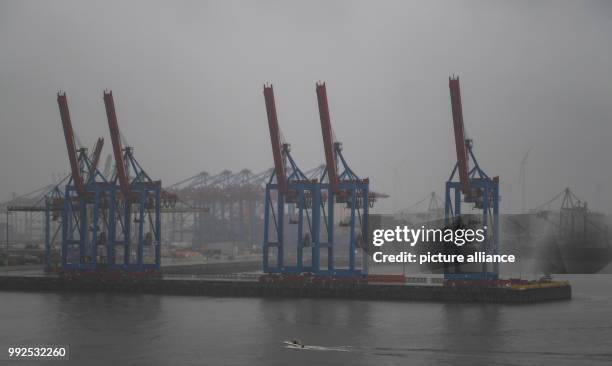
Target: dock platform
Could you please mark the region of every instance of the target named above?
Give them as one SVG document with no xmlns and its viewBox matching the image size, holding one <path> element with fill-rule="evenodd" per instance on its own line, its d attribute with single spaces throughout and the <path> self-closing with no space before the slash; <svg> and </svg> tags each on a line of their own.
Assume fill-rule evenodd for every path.
<svg viewBox="0 0 612 366">
<path fill-rule="evenodd" d="M 491 287 L 473 286 L 448 286 L 427 284 L 423 285 L 370 283 L 346 283 L 328 284 L 304 283 L 298 284 L 268 283 L 259 281 L 253 276 L 230 276 L 209 278 L 198 276 L 167 276 L 155 278 L 108 280 L 97 278 L 75 278 L 47 275 L 0 275 L 0 291 L 55 292 L 89 292 L 122 293 L 225 297 L 327 298 L 366 300 L 448 302 L 468 302 L 491 303 L 524 304 L 571 299 L 572 293 L 570 284 L 566 282 L 557 282 L 544 286 Z"/>
</svg>

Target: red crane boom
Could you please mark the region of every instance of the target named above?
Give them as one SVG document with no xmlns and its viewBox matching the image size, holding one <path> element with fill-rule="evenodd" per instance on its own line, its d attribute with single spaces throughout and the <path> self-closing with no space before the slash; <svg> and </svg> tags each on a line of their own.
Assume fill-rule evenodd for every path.
<svg viewBox="0 0 612 366">
<path fill-rule="evenodd" d="M 459 77 L 454 78 L 450 77 L 449 82 L 453 122 L 456 148 L 457 162 L 462 194 L 471 195 L 469 177 L 468 158 L 466 144 L 462 107 L 460 92 Z"/>
<path fill-rule="evenodd" d="M 58 93 L 57 98 L 66 144 L 71 170 L 72 179 L 78 195 L 81 196 L 85 194 L 85 188 L 79 165 L 77 151 L 74 134 L 69 112 L 66 94 L 64 93 Z"/>
<path fill-rule="evenodd" d="M 322 134 L 324 146 L 328 178 L 331 192 L 338 192 L 338 185 L 337 166 L 336 155 L 334 149 L 334 143 L 327 97 L 326 88 L 325 83 L 317 83 L 316 88 L 320 118 Z"/>
<path fill-rule="evenodd" d="M 271 141 L 278 189 L 280 193 L 286 193 L 288 188 L 287 178 L 283 161 L 282 152 L 282 145 L 275 104 L 274 94 L 272 84 L 268 85 L 264 85 L 264 93 Z"/>
<path fill-rule="evenodd" d="M 123 150 L 120 138 L 120 134 L 115 110 L 114 101 L 112 94 L 112 91 L 105 91 L 103 96 L 105 104 L 106 111 L 115 161 L 116 172 L 118 177 L 122 193 L 126 199 L 129 197 L 130 189 L 123 158 Z"/>
</svg>

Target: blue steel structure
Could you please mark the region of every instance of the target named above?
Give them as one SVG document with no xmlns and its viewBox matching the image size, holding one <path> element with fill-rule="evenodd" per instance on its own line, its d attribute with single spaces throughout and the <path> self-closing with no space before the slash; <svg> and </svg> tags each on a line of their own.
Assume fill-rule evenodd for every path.
<svg viewBox="0 0 612 366">
<path fill-rule="evenodd" d="M 324 224 L 323 236 L 319 241 L 317 257 L 320 258 L 320 249 L 326 250 L 327 264 L 327 269 L 317 268 L 316 273 L 320 275 L 328 275 L 336 277 L 347 277 L 364 276 L 368 274 L 367 234 L 369 209 L 374 202 L 370 196 L 368 179 L 361 179 L 351 170 L 341 152 L 341 143 L 335 143 L 337 155 L 342 163 L 339 176 L 338 191 L 334 192 L 330 186 L 326 170 L 320 178 L 321 196 L 321 212 Z M 348 228 L 348 234 L 345 238 L 348 255 L 348 268 L 339 268 L 335 263 L 335 253 L 334 248 L 339 245 L 338 232 L 341 227 Z M 335 208 L 338 203 L 344 204 L 345 208 L 349 210 L 348 221 L 335 223 Z M 360 267 L 356 262 L 356 250 L 361 250 L 362 258 Z"/>
<path fill-rule="evenodd" d="M 319 263 L 318 246 L 320 227 L 320 212 L 321 192 L 319 183 L 315 180 L 308 178 L 298 167 L 290 153 L 290 145 L 285 143 L 283 147 L 283 155 L 288 165 L 287 192 L 283 193 L 279 190 L 279 185 L 276 181 L 276 175 L 272 174 L 266 186 L 265 195 L 264 218 L 263 269 L 265 273 L 299 274 L 304 273 L 318 273 Z M 285 250 L 286 244 L 295 243 L 297 256 L 295 265 L 288 265 Z M 297 229 L 292 233 L 286 232 L 286 220 L 289 220 L 289 224 L 297 225 Z M 310 256 L 311 260 L 308 264 L 304 259 L 304 249 L 310 247 L 311 251 Z M 270 248 L 276 248 L 276 256 L 275 263 L 270 263 Z"/>
<path fill-rule="evenodd" d="M 122 148 L 112 92 L 106 90 L 103 94 L 115 161 L 115 175 L 112 181 L 108 211 L 108 215 L 110 223 L 107 248 L 108 258 L 108 268 L 124 270 L 130 272 L 159 271 L 161 264 L 161 225 L 162 185 L 160 180 L 154 181 L 144 170 L 135 158 L 131 147 Z M 123 258 L 119 262 L 116 254 L 117 246 L 123 246 Z M 134 258 L 133 248 L 136 252 Z"/>
<path fill-rule="evenodd" d="M 121 194 L 116 175 L 110 185 L 112 193 L 108 208 L 109 221 L 110 225 L 107 244 L 108 268 L 139 272 L 160 270 L 161 262 L 161 222 L 162 192 L 161 181 L 152 179 L 142 168 L 135 158 L 131 147 L 125 147 L 123 156 L 130 179 L 128 196 Z M 117 246 L 122 251 L 121 255 L 117 256 Z"/>
<path fill-rule="evenodd" d="M 369 178 L 362 179 L 350 168 L 342 152 L 342 144 L 334 140 L 330 117 L 325 83 L 317 83 L 316 87 L 326 161 L 326 165 L 320 178 L 321 196 L 325 198 L 321 203 L 321 212 L 323 216 L 325 225 L 322 239 L 317 243 L 315 256 L 318 264 L 320 256 L 320 250 L 323 249 L 327 258 L 326 268 L 315 267 L 315 274 L 339 277 L 353 277 L 366 276 L 368 271 L 367 235 L 368 231 L 368 214 L 369 208 L 374 202 L 374 197 L 369 195 Z M 347 244 L 343 248 L 348 251 L 348 267 L 339 269 L 335 259 L 337 255 L 336 248 L 343 242 Z M 347 222 L 335 223 L 335 208 L 337 203 L 344 204 L 349 211 Z M 339 237 L 339 225 L 348 228 L 348 234 L 341 239 Z M 362 256 L 361 265 L 357 265 L 356 256 L 357 250 L 361 250 Z"/>
<path fill-rule="evenodd" d="M 291 154 L 290 145 L 281 141 L 272 86 L 268 85 L 264 86 L 264 91 L 275 166 L 266 186 L 264 216 L 263 269 L 264 273 L 293 274 L 311 274 L 322 277 L 359 277 L 367 275 L 367 250 L 368 211 L 374 200 L 374 196 L 369 193 L 369 180 L 359 178 L 348 165 L 342 153 L 342 144 L 333 141 L 325 88 L 325 84 L 316 84 L 326 157 L 326 164 L 305 173 L 299 168 Z M 350 211 L 347 222 L 335 223 L 335 208 L 337 204 L 343 204 Z M 337 249 L 339 241 L 345 239 L 348 262 L 344 267 L 338 264 Z M 285 251 L 288 243 L 296 245 L 296 265 L 288 265 Z M 295 232 L 287 233 L 285 221 L 288 217 L 291 224 L 297 224 Z M 363 257 L 360 266 L 356 259 L 356 250 L 361 250 Z M 275 263 L 270 263 L 271 250 L 276 250 Z M 348 228 L 342 238 L 338 227 Z M 310 262 L 304 260 L 310 253 Z M 309 253 L 304 251 L 310 247 Z"/>
<path fill-rule="evenodd" d="M 445 186 L 445 225 L 449 228 L 458 228 L 465 224 L 462 220 L 462 201 L 470 204 L 481 213 L 482 227 L 486 227 L 484 240 L 479 250 L 489 254 L 499 254 L 499 177 L 490 177 L 481 169 L 473 152 L 473 140 L 465 138 L 463 118 L 460 94 L 459 77 L 449 79 L 449 84 L 451 99 L 457 156 L 457 161 Z M 482 264 L 482 270 L 478 272 L 463 272 L 460 265 L 455 265 L 453 270 L 445 263 L 444 270 L 445 280 L 497 280 L 499 276 L 499 264 L 495 263 L 490 269 L 486 262 Z M 469 168 L 471 159 L 473 167 Z"/>
<path fill-rule="evenodd" d="M 308 178 L 298 166 L 291 154 L 290 145 L 281 141 L 272 85 L 264 85 L 264 93 L 275 165 L 265 189 L 264 216 L 263 261 L 263 273 L 290 274 L 316 273 L 319 266 L 318 259 L 318 246 L 320 227 L 320 210 L 321 192 L 319 183 L 314 179 Z M 296 257 L 295 264 L 289 264 L 286 252 L 289 244 L 296 246 Z M 286 218 L 293 224 L 298 226 L 289 234 L 286 224 Z M 305 249 L 310 247 L 310 264 L 305 258 Z"/>
<path fill-rule="evenodd" d="M 105 178 L 101 176 L 97 170 L 90 170 L 91 165 L 85 149 L 80 149 L 79 160 L 81 167 L 85 170 L 94 172 L 87 180 L 84 186 L 84 191 L 79 193 L 74 177 L 71 177 L 64 188 L 62 200 L 61 221 L 61 233 L 62 243 L 61 256 L 62 270 L 89 270 L 97 268 L 99 259 L 104 263 L 104 259 L 98 255 L 98 247 L 104 245 L 105 232 L 99 229 L 104 226 L 103 222 L 104 200 L 109 185 Z M 47 212 L 46 220 L 49 215 Z"/>
<path fill-rule="evenodd" d="M 61 228 L 60 226 L 54 223 L 58 222 L 60 217 L 63 206 L 63 197 L 64 193 L 61 187 L 71 178 L 69 174 L 54 185 L 47 185 L 26 194 L 15 197 L 7 202 L 3 202 L 2 205 L 8 212 L 37 214 L 41 214 L 42 231 L 45 248 L 44 260 L 46 272 L 52 270 L 52 252 Z"/>
<path fill-rule="evenodd" d="M 63 208 L 64 194 L 59 186 L 64 183 L 62 182 L 70 180 L 70 176 L 68 176 L 54 186 L 44 195 L 44 228 L 45 250 L 45 271 L 48 272 L 52 270 L 52 249 L 58 235 L 62 227 L 58 226 L 54 233 L 52 230 L 52 222 L 56 221 L 60 218 Z"/>
<path fill-rule="evenodd" d="M 160 242 L 162 194 L 161 181 L 153 181 L 136 160 L 130 147 L 122 148 L 114 108 L 114 104 L 111 92 L 105 92 L 104 96 L 116 163 L 116 173 L 114 177 L 105 177 L 90 160 L 85 149 L 78 149 L 78 158 L 74 159 L 72 155 L 76 150 L 74 146 L 74 137 L 65 94 L 57 94 L 72 169 L 72 173 L 63 191 L 63 196 L 54 191 L 48 197 L 45 211 L 46 229 L 45 233 L 47 254 L 49 256 L 52 240 L 50 230 L 51 213 L 60 207 L 62 245 L 61 250 L 61 261 L 62 271 L 96 271 L 117 270 L 129 272 L 159 271 L 161 262 L 161 251 Z M 121 255 L 116 255 L 119 248 Z"/>
</svg>

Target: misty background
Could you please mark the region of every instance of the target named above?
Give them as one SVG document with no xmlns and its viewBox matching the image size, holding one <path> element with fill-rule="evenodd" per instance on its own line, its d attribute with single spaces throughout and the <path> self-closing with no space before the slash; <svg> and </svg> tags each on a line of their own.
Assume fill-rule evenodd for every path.
<svg viewBox="0 0 612 366">
<path fill-rule="evenodd" d="M 528 208 L 535 208 L 568 186 L 596 210 L 612 213 L 612 62 L 612 3 L 605 1 L 313 1 L 296 2 L 264 1 L 152 2 L 15 1 L 0 1 L 0 201 L 52 183 L 55 176 L 68 174 L 69 168 L 56 98 L 57 90 L 66 90 L 74 128 L 80 142 L 90 148 L 99 136 L 106 138 L 101 164 L 111 149 L 102 95 L 104 88 L 113 90 L 121 132 L 148 173 L 166 186 L 204 170 L 214 174 L 226 169 L 237 171 L 247 167 L 256 173 L 273 166 L 262 88 L 263 82 L 273 82 L 281 130 L 304 171 L 325 161 L 314 85 L 317 80 L 326 80 L 332 124 L 355 173 L 371 179 L 371 189 L 393 195 L 376 206 L 381 213 L 409 206 L 434 190 L 440 194 L 456 160 L 447 76 L 460 74 L 464 115 L 468 137 L 474 138 L 476 157 L 489 176 L 500 175 L 503 212 L 519 212 L 521 199 L 519 181 L 520 161 L 531 146 L 526 171 Z"/>
</svg>

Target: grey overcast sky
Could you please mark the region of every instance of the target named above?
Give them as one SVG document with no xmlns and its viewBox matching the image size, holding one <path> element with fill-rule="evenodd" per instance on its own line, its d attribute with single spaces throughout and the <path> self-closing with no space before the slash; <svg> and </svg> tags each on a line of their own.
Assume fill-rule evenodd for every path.
<svg viewBox="0 0 612 366">
<path fill-rule="evenodd" d="M 301 166 L 307 170 L 324 161 L 314 82 L 326 80 L 334 129 L 355 172 L 371 179 L 373 189 L 397 196 L 379 205 L 379 212 L 408 206 L 433 190 L 440 192 L 455 162 L 447 76 L 459 73 L 467 133 L 475 142 L 475 152 L 487 173 L 501 176 L 503 212 L 520 210 L 519 162 L 531 146 L 527 169 L 527 200 L 532 208 L 568 186 L 595 209 L 610 213 L 612 204 L 612 1 L 245 1 L 40 1 L 4 0 L 0 2 L 0 198 L 4 200 L 53 182 L 53 176 L 69 170 L 56 100 L 56 91 L 66 90 L 76 133 L 83 144 L 90 147 L 98 136 L 106 137 L 105 155 L 111 151 L 102 97 L 104 88 L 113 89 L 121 131 L 149 174 L 169 184 L 203 170 L 213 173 L 226 169 L 262 171 L 273 165 L 261 84 L 273 82 L 282 131 Z"/>
</svg>

